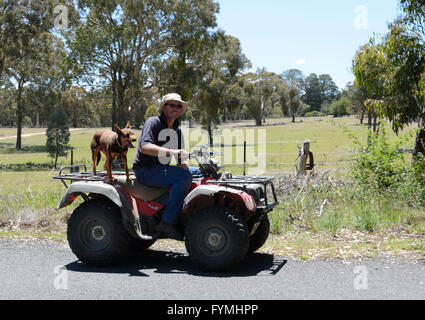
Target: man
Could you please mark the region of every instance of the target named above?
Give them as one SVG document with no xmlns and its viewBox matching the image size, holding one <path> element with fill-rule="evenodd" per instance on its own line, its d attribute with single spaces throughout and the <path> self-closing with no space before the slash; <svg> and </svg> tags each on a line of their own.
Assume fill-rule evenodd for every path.
<svg viewBox="0 0 425 320">
<path fill-rule="evenodd" d="M 149 186 L 166 188 L 171 187 L 169 198 L 166 207 L 162 216 L 162 220 L 157 227 L 157 231 L 169 238 L 178 240 L 182 240 L 183 236 L 176 226 L 178 222 L 178 217 L 183 205 L 184 199 L 189 192 L 192 181 L 191 169 L 188 165 L 188 154 L 184 149 L 184 139 L 180 128 L 179 117 L 186 112 L 188 106 L 187 102 L 183 101 L 180 95 L 173 93 L 164 96 L 159 107 L 161 115 L 157 117 L 152 117 L 147 120 L 142 130 L 133 164 L 133 169 L 139 182 Z M 171 157 L 177 158 L 177 166 L 170 166 Z"/>
</svg>

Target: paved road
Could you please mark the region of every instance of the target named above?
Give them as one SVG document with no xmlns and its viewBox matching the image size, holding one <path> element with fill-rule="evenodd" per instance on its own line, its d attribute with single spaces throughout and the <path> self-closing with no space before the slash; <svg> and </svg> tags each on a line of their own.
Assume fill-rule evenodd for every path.
<svg viewBox="0 0 425 320">
<path fill-rule="evenodd" d="M 81 264 L 66 245 L 38 240 L 12 240 L 0 239 L 0 299 L 123 299 L 210 300 L 236 300 L 333 299 L 425 299 L 425 262 L 410 260 L 404 258 L 340 261 L 340 260 L 300 262 L 283 257 L 257 253 L 249 256 L 235 272 L 224 274 L 214 274 L 202 272 L 194 268 L 185 252 L 152 251 L 131 256 L 120 267 L 108 268 L 90 268 Z"/>
</svg>

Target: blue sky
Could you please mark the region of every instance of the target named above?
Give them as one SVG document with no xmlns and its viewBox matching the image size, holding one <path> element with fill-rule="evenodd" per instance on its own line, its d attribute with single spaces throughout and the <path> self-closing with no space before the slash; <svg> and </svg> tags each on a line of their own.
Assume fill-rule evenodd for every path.
<svg viewBox="0 0 425 320">
<path fill-rule="evenodd" d="M 218 27 L 226 31 L 226 34 L 232 35 L 240 39 L 243 51 L 251 61 L 254 71 L 259 67 L 264 67 L 269 71 L 280 73 L 287 69 L 296 68 L 301 70 L 307 77 L 310 73 L 323 74 L 330 74 L 339 88 L 344 88 L 347 82 L 355 80 L 351 70 L 351 62 L 357 49 L 368 41 L 374 33 L 383 34 L 387 32 L 387 24 L 395 20 L 400 13 L 397 0 L 300 0 L 296 1 L 286 0 L 218 0 L 220 7 L 220 12 L 217 19 Z"/>
</svg>

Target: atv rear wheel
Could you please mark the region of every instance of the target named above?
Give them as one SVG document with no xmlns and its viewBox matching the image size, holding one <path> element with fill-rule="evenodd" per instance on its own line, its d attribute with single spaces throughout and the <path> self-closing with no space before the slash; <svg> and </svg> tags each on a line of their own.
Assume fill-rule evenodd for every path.
<svg viewBox="0 0 425 320">
<path fill-rule="evenodd" d="M 130 242 L 130 237 L 122 223 L 122 219 L 117 207 L 106 199 L 99 200 L 95 199 L 83 203 L 75 209 L 68 222 L 67 236 L 70 248 L 80 261 L 88 265 L 97 266 L 106 266 L 115 264 L 128 253 Z"/>
<path fill-rule="evenodd" d="M 244 258 L 248 250 L 249 244 L 249 232 L 244 220 L 230 209 L 218 206 L 213 206 L 201 210 L 190 219 L 186 228 L 185 235 L 185 243 L 187 251 L 191 259 L 202 268 L 211 271 L 223 271 L 232 268 Z"/>
<path fill-rule="evenodd" d="M 267 240 L 270 232 L 270 222 L 267 216 L 265 216 L 260 222 L 260 223 L 255 232 L 250 238 L 250 243 L 248 253 L 252 253 L 256 251 L 262 247 Z"/>
</svg>

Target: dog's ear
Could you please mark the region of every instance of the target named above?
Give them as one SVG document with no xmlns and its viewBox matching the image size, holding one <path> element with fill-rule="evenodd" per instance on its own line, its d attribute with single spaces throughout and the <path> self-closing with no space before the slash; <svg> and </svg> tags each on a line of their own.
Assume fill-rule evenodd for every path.
<svg viewBox="0 0 425 320">
<path fill-rule="evenodd" d="M 125 129 L 129 129 L 130 127 L 130 123 L 129 120 L 125 128 Z"/>
<path fill-rule="evenodd" d="M 120 134 L 121 133 L 121 129 L 115 124 L 114 125 L 114 129 L 116 133 Z"/>
</svg>

